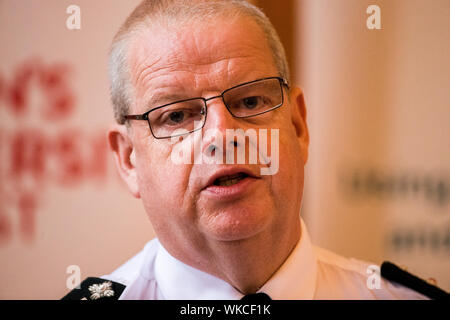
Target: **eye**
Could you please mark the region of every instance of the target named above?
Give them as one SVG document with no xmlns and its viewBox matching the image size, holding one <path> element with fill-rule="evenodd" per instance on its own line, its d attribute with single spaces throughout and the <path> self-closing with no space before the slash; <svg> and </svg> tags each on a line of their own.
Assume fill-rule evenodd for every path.
<svg viewBox="0 0 450 320">
<path fill-rule="evenodd" d="M 184 120 L 185 116 L 185 113 L 182 111 L 174 111 L 176 112 L 171 112 L 168 116 L 169 119 L 174 123 L 180 123 Z"/>
<path fill-rule="evenodd" d="M 262 102 L 262 98 L 257 96 L 253 96 L 251 97 L 247 97 L 243 99 L 242 99 L 241 103 L 244 108 L 249 109 L 253 109 L 259 106 Z"/>
<path fill-rule="evenodd" d="M 153 125 L 176 127 L 190 125 L 192 122 L 201 120 L 203 116 L 202 110 L 180 109 L 174 109 L 165 112 L 159 116 L 157 121 L 153 121 Z"/>
</svg>

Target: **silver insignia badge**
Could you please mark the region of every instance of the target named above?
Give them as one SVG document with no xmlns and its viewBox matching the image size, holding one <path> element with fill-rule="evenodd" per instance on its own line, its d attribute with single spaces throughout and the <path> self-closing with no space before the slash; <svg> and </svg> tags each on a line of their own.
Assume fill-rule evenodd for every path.
<svg viewBox="0 0 450 320">
<path fill-rule="evenodd" d="M 104 297 L 109 297 L 114 296 L 114 292 L 112 289 L 112 284 L 110 281 L 106 281 L 100 284 L 94 284 L 88 287 L 88 291 L 89 290 L 91 294 L 90 298 L 91 300 L 95 300 Z"/>
</svg>

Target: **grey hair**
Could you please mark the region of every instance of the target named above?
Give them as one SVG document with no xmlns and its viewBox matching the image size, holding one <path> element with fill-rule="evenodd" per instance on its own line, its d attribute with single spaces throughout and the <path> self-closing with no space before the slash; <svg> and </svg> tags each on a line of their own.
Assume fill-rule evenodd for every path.
<svg viewBox="0 0 450 320">
<path fill-rule="evenodd" d="M 116 121 L 120 124 L 125 124 L 125 117 L 128 113 L 133 101 L 133 89 L 130 79 L 127 58 L 127 53 L 131 37 L 135 35 L 144 27 L 160 22 L 172 23 L 180 26 L 182 22 L 201 17 L 202 20 L 226 15 L 235 19 L 244 16 L 251 18 L 262 30 L 268 42 L 277 69 L 280 76 L 290 83 L 290 74 L 284 48 L 276 31 L 268 18 L 260 9 L 244 0 L 143 0 L 129 16 L 114 37 L 109 55 L 109 73 L 111 97 Z"/>
</svg>

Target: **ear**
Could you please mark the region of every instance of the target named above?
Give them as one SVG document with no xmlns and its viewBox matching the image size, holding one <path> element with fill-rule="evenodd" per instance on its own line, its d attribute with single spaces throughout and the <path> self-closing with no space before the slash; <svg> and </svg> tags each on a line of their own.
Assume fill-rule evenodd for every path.
<svg viewBox="0 0 450 320">
<path fill-rule="evenodd" d="M 302 90 L 298 87 L 293 86 L 290 90 L 290 94 L 289 95 L 290 99 L 291 111 L 291 118 L 293 126 L 294 126 L 301 151 L 304 163 L 306 164 L 308 157 L 309 137 L 309 133 L 307 125 L 307 113 Z"/>
<path fill-rule="evenodd" d="M 124 180 L 133 196 L 140 199 L 139 187 L 138 183 L 134 149 L 133 146 L 129 131 L 124 125 L 115 124 L 109 128 L 107 136 L 109 147 L 113 153 L 116 166 L 121 177 Z"/>
</svg>

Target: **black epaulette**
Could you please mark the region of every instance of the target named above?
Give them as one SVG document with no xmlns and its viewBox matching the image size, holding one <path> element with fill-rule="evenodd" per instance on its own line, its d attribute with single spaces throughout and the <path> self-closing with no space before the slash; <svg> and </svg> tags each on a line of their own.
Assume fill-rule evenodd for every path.
<svg viewBox="0 0 450 320">
<path fill-rule="evenodd" d="M 380 272 L 382 277 L 390 281 L 392 281 L 414 290 L 432 299 L 443 299 L 450 300 L 450 295 L 439 287 L 435 286 L 400 268 L 391 262 L 386 261 L 382 263 Z"/>
<path fill-rule="evenodd" d="M 60 300 L 118 300 L 120 296 L 126 287 L 125 285 L 112 281 L 100 278 L 92 277 L 88 277 L 80 284 L 79 289 L 76 288 L 71 291 L 65 296 Z"/>
</svg>

